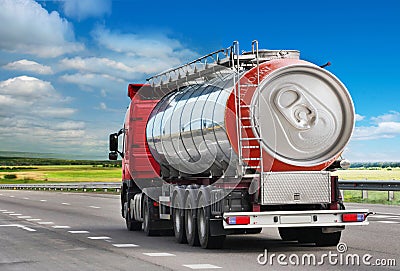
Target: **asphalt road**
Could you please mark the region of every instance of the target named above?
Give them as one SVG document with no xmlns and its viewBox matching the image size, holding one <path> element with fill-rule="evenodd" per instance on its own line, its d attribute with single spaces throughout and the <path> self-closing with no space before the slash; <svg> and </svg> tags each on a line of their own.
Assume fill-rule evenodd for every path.
<svg viewBox="0 0 400 271">
<path fill-rule="evenodd" d="M 281 241 L 276 230 L 263 230 L 262 234 L 228 236 L 223 249 L 217 250 L 208 250 L 176 243 L 173 236 L 146 237 L 143 232 L 130 232 L 126 230 L 124 221 L 120 215 L 119 196 L 113 195 L 11 190 L 0 190 L 0 271 L 19 270 L 143 270 L 149 271 L 154 270 L 278 270 L 400 270 L 400 207 L 394 206 L 347 204 L 347 208 L 368 208 L 377 214 L 370 217 L 370 225 L 349 227 L 343 232 L 341 241 L 345 244 L 341 248 L 347 250 L 339 253 L 336 247 L 321 248 L 290 242 Z M 357 266 L 357 258 L 361 260 Z M 266 255 L 268 260 L 265 264 Z"/>
</svg>

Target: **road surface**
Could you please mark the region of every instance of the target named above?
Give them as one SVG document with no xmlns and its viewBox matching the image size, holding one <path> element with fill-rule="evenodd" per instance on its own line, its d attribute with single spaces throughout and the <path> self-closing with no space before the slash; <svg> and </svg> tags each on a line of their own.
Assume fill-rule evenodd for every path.
<svg viewBox="0 0 400 271">
<path fill-rule="evenodd" d="M 0 271 L 19 270 L 84 270 L 224 270 L 372 270 L 400 270 L 400 206 L 346 204 L 348 208 L 368 208 L 377 214 L 370 217 L 370 225 L 349 227 L 342 233 L 342 251 L 338 252 L 337 247 L 318 248 L 308 245 L 301 245 L 295 242 L 282 242 L 276 230 L 263 230 L 262 234 L 228 236 L 223 249 L 217 250 L 208 250 L 176 243 L 173 236 L 146 237 L 143 232 L 130 232 L 126 230 L 124 221 L 120 215 L 119 195 L 86 193 L 72 193 L 16 190 L 0 190 Z M 360 260 L 359 266 L 356 259 Z"/>
</svg>

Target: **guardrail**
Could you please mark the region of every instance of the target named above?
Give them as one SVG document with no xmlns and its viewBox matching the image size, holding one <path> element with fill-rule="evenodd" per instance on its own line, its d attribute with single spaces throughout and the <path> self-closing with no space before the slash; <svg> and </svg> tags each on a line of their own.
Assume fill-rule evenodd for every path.
<svg viewBox="0 0 400 271">
<path fill-rule="evenodd" d="M 84 191 L 91 190 L 93 191 L 102 190 L 106 192 L 115 190 L 116 192 L 120 191 L 121 183 L 87 183 L 55 183 L 33 184 L 0 184 L 0 189 L 22 189 L 45 190 L 68 190 L 82 190 Z M 339 180 L 339 188 L 341 191 L 348 190 L 362 190 L 362 198 L 368 198 L 368 191 L 388 191 L 388 200 L 390 201 L 394 199 L 394 191 L 400 191 L 400 181 L 394 180 L 390 181 L 376 180 Z"/>
<path fill-rule="evenodd" d="M 400 191 L 400 181 L 396 180 L 339 180 L 339 188 L 342 194 L 343 199 L 343 190 L 361 190 L 362 199 L 368 199 L 368 191 L 387 191 L 388 195 L 388 201 L 394 201 L 394 191 Z"/>
<path fill-rule="evenodd" d="M 68 190 L 66 191 L 75 190 L 81 190 L 85 191 L 90 190 L 95 191 L 101 190 L 105 192 L 113 191 L 118 192 L 120 191 L 121 183 L 107 183 L 101 182 L 103 183 L 97 182 L 99 183 L 91 182 L 93 183 L 87 182 L 89 183 L 54 183 L 32 184 L 0 184 L 0 189 L 19 189 L 42 190 L 61 190 L 59 191 Z"/>
</svg>

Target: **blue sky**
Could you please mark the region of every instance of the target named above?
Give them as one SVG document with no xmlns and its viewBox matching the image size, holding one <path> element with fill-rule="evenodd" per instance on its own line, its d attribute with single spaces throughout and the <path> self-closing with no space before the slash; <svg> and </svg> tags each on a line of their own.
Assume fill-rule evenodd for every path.
<svg viewBox="0 0 400 271">
<path fill-rule="evenodd" d="M 92 0 L 44 1 L 24 0 L 0 0 L 0 150 L 73 154 L 78 157 L 107 159 L 107 135 L 120 128 L 130 99 L 126 95 L 127 84 L 131 82 L 143 82 L 148 76 L 215 50 L 229 46 L 233 40 L 239 40 L 242 49 L 249 49 L 252 39 L 258 39 L 262 48 L 300 50 L 302 58 L 321 65 L 331 60 L 332 64 L 328 69 L 340 78 L 347 86 L 354 100 L 358 120 L 354 134 L 344 156 L 353 161 L 400 161 L 400 34 L 400 1 L 250 1 L 164 1 Z"/>
</svg>

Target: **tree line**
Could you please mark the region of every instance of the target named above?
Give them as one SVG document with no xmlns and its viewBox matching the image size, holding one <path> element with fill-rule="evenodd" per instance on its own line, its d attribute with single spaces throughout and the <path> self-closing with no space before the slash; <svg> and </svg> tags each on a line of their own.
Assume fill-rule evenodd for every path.
<svg viewBox="0 0 400 271">
<path fill-rule="evenodd" d="M 0 157 L 0 166 L 12 167 L 19 166 L 38 166 L 61 165 L 90 165 L 94 166 L 113 167 L 121 167 L 121 161 L 97 160 L 69 160 L 49 158 L 36 158 L 14 157 Z"/>
</svg>

